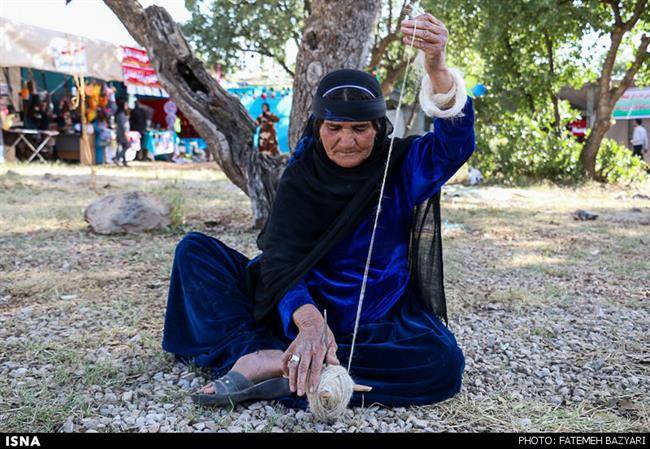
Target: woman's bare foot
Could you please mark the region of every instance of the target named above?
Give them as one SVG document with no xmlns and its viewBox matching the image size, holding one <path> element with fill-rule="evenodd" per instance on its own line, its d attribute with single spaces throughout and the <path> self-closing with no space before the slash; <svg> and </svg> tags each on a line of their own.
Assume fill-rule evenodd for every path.
<svg viewBox="0 0 650 449">
<path fill-rule="evenodd" d="M 253 383 L 258 383 L 264 380 L 282 376 L 283 375 L 281 358 L 284 351 L 276 350 L 262 350 L 242 356 L 235 364 L 232 370 L 240 373 Z M 213 394 L 215 391 L 212 381 L 199 391 L 204 394 Z"/>
</svg>

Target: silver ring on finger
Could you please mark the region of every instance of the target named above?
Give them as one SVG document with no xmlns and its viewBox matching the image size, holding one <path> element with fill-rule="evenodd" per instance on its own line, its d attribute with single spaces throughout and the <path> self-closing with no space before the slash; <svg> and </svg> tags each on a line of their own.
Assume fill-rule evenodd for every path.
<svg viewBox="0 0 650 449">
<path fill-rule="evenodd" d="M 300 361 L 300 356 L 296 355 L 297 354 L 292 354 L 289 360 L 289 363 L 296 364 L 298 364 Z"/>
</svg>

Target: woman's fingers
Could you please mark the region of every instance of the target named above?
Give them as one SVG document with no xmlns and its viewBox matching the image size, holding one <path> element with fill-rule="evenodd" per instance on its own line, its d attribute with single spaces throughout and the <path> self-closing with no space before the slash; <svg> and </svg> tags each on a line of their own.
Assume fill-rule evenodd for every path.
<svg viewBox="0 0 650 449">
<path fill-rule="evenodd" d="M 432 42 L 437 40 L 446 35 L 444 35 L 442 30 L 436 30 L 436 31 L 421 29 L 410 29 L 402 28 L 403 35 L 409 39 L 413 39 L 414 35 L 416 39 L 420 39 Z"/>
<path fill-rule="evenodd" d="M 295 354 L 296 348 L 295 340 L 293 341 L 285 351 L 282 356 L 281 359 L 282 367 L 284 376 L 288 376 L 289 374 L 289 369 L 290 365 L 289 361 L 293 354 Z"/>
<path fill-rule="evenodd" d="M 442 22 L 434 17 L 432 14 L 425 13 L 412 20 L 404 20 L 401 24 L 401 32 L 412 41 L 414 33 L 416 39 L 420 39 L 434 43 L 433 39 L 440 36 L 446 39 L 448 35 L 448 31 Z"/>
<path fill-rule="evenodd" d="M 297 376 L 299 363 L 289 361 L 287 365 L 288 367 L 289 385 L 291 392 L 296 392 Z"/>
<path fill-rule="evenodd" d="M 419 27 L 424 26 L 428 23 L 435 25 L 444 26 L 443 22 L 436 18 L 430 13 L 426 13 L 419 15 L 413 19 L 407 19 L 402 21 L 402 25 L 410 26 L 414 26 L 417 21 Z"/>
<path fill-rule="evenodd" d="M 423 27 L 419 26 L 417 27 L 407 26 L 403 26 L 399 29 L 404 35 L 411 36 L 416 33 L 416 37 L 420 37 L 417 35 L 418 31 L 420 34 L 437 35 L 444 36 L 448 35 L 448 30 L 443 26 L 428 24 L 430 25 Z"/>
<path fill-rule="evenodd" d="M 336 353 L 337 349 L 337 345 L 335 344 L 331 344 L 327 351 L 326 358 L 327 363 L 333 365 L 340 365 L 340 362 L 337 357 Z"/>
<path fill-rule="evenodd" d="M 281 358 L 281 362 L 283 374 L 284 376 L 288 376 L 289 375 L 288 362 L 290 355 L 289 350 L 288 350 L 283 353 L 283 354 Z"/>
<path fill-rule="evenodd" d="M 423 14 L 425 17 L 425 19 L 436 25 L 443 25 L 443 22 L 438 19 L 431 14 L 430 13 L 427 13 Z"/>
<path fill-rule="evenodd" d="M 410 37 L 405 36 L 402 40 L 405 43 L 411 44 L 412 41 L 414 45 L 422 45 L 443 46 L 445 42 L 444 39 L 440 38 L 430 40 L 426 40 L 418 38 L 413 39 Z"/>
<path fill-rule="evenodd" d="M 325 360 L 326 352 L 324 347 L 316 350 L 311 361 L 311 369 L 308 380 L 309 382 L 309 392 L 313 392 L 317 389 L 319 382 L 324 360 Z"/>
<path fill-rule="evenodd" d="M 297 370 L 296 389 L 298 396 L 302 396 L 305 392 L 306 388 L 306 383 L 309 372 L 312 357 L 310 351 L 302 354 Z"/>
<path fill-rule="evenodd" d="M 283 354 L 282 358 L 282 362 L 283 374 L 289 378 L 290 388 L 293 393 L 296 389 L 296 378 L 298 363 L 290 361 L 293 355 L 300 357 L 300 354 L 295 339 L 292 343 Z"/>
<path fill-rule="evenodd" d="M 425 52 L 440 51 L 445 46 L 440 42 L 433 43 L 419 39 L 412 40 L 411 38 L 403 37 L 403 43 L 410 45 L 412 44 L 414 48 L 420 49 Z"/>
</svg>

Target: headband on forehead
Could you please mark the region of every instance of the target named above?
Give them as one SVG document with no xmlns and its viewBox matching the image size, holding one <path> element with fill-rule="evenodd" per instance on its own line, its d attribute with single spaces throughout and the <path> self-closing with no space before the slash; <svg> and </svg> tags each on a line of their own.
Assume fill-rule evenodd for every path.
<svg viewBox="0 0 650 449">
<path fill-rule="evenodd" d="M 367 93 L 372 97 L 375 99 L 376 95 L 368 89 L 364 87 L 356 85 L 346 84 L 348 85 L 342 85 L 331 88 L 322 94 L 322 98 L 326 97 L 332 92 L 339 89 L 348 88 L 355 88 L 363 91 Z"/>
<path fill-rule="evenodd" d="M 386 113 L 386 104 L 379 84 L 375 77 L 363 71 L 351 69 L 339 69 L 329 73 L 321 79 L 312 102 L 312 113 L 316 119 L 336 121 L 368 121 L 384 117 Z M 373 98 L 365 100 L 347 100 L 327 98 L 333 93 L 341 89 L 356 89 L 364 92 Z"/>
<path fill-rule="evenodd" d="M 364 100 L 344 101 L 318 97 L 315 97 L 312 103 L 312 111 L 315 118 L 324 120 L 339 121 L 367 121 L 380 118 L 386 116 L 386 104 L 383 97 Z"/>
</svg>

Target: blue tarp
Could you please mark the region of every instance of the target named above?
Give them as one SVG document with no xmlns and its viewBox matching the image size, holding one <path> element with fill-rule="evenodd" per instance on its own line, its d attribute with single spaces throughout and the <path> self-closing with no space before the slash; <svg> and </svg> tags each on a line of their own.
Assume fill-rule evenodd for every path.
<svg viewBox="0 0 650 449">
<path fill-rule="evenodd" d="M 289 89 L 272 91 L 261 86 L 250 86 L 241 88 L 230 88 L 228 91 L 238 96 L 252 118 L 255 119 L 262 113 L 262 104 L 266 102 L 269 104 L 271 112 L 279 117 L 280 121 L 275 126 L 280 152 L 289 153 L 288 134 L 289 122 L 292 99 L 292 91 Z M 259 126 L 255 133 L 254 142 L 255 146 L 258 146 Z M 266 94 L 266 99 L 261 97 L 262 93 Z M 275 92 L 275 98 L 271 97 Z"/>
</svg>

